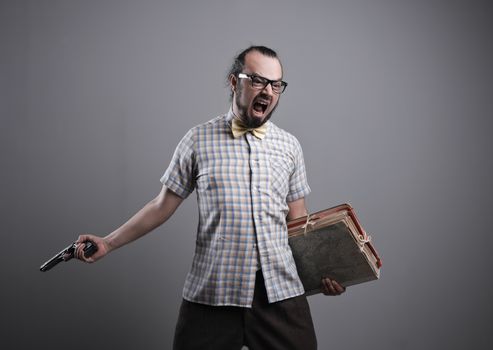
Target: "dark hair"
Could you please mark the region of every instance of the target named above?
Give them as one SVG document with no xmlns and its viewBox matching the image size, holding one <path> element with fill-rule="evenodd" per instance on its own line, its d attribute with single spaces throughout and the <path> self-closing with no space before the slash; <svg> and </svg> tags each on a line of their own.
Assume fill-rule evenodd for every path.
<svg viewBox="0 0 493 350">
<path fill-rule="evenodd" d="M 244 66 L 245 62 L 245 58 L 248 53 L 252 51 L 257 51 L 265 56 L 269 57 L 276 58 L 280 61 L 278 56 L 276 52 L 268 47 L 262 46 L 251 46 L 244 50 L 235 57 L 230 69 L 227 75 L 227 86 L 229 86 L 229 79 L 231 75 L 236 76 L 243 71 Z M 230 95 L 230 101 L 233 97 L 233 93 L 231 90 Z"/>
</svg>

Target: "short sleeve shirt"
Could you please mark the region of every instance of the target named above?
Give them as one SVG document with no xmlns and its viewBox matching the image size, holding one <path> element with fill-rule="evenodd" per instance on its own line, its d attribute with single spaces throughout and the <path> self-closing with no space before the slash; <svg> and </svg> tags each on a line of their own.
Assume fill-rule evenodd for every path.
<svg viewBox="0 0 493 350">
<path fill-rule="evenodd" d="M 196 189 L 199 211 L 199 219 L 195 252 L 191 269 L 184 284 L 183 297 L 189 301 L 212 305 L 230 305 L 251 308 L 255 283 L 255 277 L 259 264 L 263 274 L 269 302 L 275 302 L 299 295 L 304 293 L 288 241 L 286 218 L 289 209 L 287 203 L 305 197 L 310 191 L 307 181 L 301 146 L 295 137 L 268 121 L 267 135 L 261 140 L 249 132 L 237 138 L 233 137 L 231 129 L 233 115 L 230 109 L 228 113 L 191 129 L 178 144 L 170 164 L 161 180 L 162 184 L 184 199 Z"/>
</svg>

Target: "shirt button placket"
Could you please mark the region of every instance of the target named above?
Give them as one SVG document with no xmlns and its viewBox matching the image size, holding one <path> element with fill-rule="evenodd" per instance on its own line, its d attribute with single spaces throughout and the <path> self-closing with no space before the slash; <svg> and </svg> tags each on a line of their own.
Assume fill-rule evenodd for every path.
<svg viewBox="0 0 493 350">
<path fill-rule="evenodd" d="M 252 202 L 253 218 L 254 222 L 257 246 L 257 253 L 259 254 L 258 261 L 261 262 L 263 254 L 262 253 L 265 244 L 262 239 L 262 204 L 261 200 L 262 196 L 261 190 L 261 167 L 259 147 L 261 141 L 252 135 L 247 133 L 247 139 L 250 146 L 250 157 L 251 179 L 251 183 L 252 195 L 251 193 Z"/>
<path fill-rule="evenodd" d="M 263 151 L 264 142 L 255 142 L 256 160 L 256 185 L 258 190 L 257 194 L 258 194 L 256 206 L 257 210 L 257 218 L 258 224 L 256 233 L 257 233 L 258 250 L 263 262 L 263 274 L 266 281 L 269 279 L 268 273 L 270 270 L 270 261 L 268 251 L 269 242 L 265 230 L 266 220 L 264 213 L 268 205 L 268 198 L 266 193 L 268 189 L 266 182 L 267 168 L 269 165 Z"/>
</svg>

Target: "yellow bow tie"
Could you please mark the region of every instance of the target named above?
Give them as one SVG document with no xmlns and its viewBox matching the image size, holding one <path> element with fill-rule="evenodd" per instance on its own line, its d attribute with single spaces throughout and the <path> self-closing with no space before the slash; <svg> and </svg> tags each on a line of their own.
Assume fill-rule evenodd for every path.
<svg viewBox="0 0 493 350">
<path fill-rule="evenodd" d="M 256 137 L 259 139 L 263 139 L 265 136 L 267 132 L 267 124 L 265 123 L 260 126 L 256 128 L 249 128 L 244 125 L 239 119 L 233 117 L 232 122 L 232 131 L 234 138 L 236 138 L 243 135 L 248 132 L 250 132 Z"/>
</svg>

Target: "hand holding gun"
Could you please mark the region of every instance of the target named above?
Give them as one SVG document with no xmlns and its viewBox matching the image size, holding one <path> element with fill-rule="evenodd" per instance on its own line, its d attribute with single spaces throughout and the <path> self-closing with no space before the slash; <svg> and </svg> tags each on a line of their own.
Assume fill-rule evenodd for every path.
<svg viewBox="0 0 493 350">
<path fill-rule="evenodd" d="M 74 253 L 79 243 L 74 243 L 61 251 L 52 258 L 44 263 L 40 268 L 40 271 L 47 271 L 49 270 L 59 263 L 63 261 L 68 261 L 74 257 Z M 87 258 L 91 256 L 98 250 L 97 245 L 90 241 L 85 241 L 84 254 L 85 257 Z"/>
</svg>

